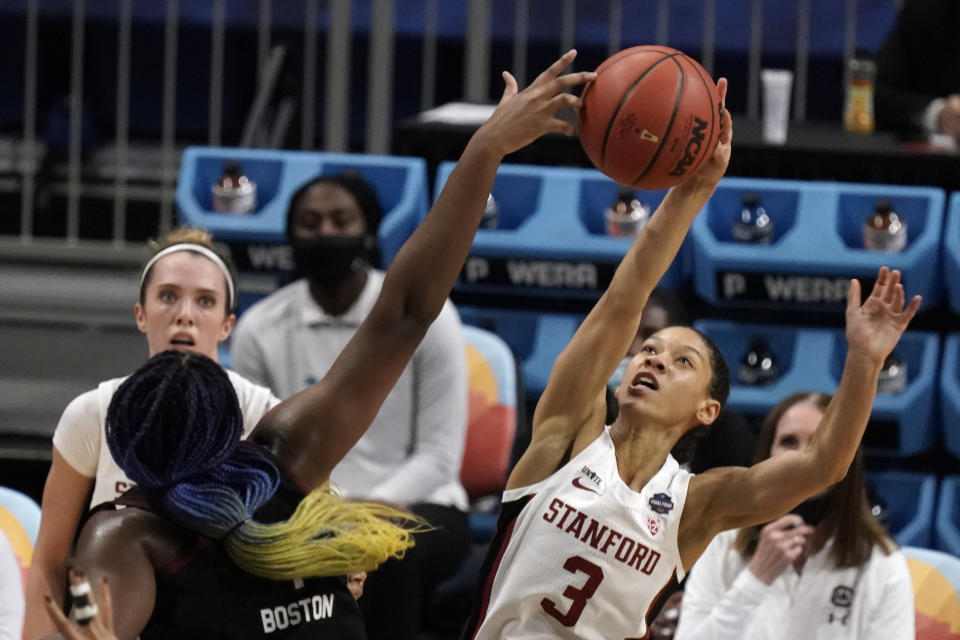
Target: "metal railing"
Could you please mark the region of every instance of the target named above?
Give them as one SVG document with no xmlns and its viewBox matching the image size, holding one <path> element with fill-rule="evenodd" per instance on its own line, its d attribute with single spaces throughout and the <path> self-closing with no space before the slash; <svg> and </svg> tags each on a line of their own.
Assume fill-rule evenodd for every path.
<svg viewBox="0 0 960 640">
<path fill-rule="evenodd" d="M 203 61 L 210 67 L 206 143 L 212 145 L 277 147 L 283 144 L 299 108 L 299 149 L 350 150 L 352 84 L 365 81 L 366 97 L 362 142 L 352 150 L 389 154 L 395 107 L 400 90 L 413 94 L 421 110 L 435 106 L 439 83 L 450 82 L 439 74 L 438 45 L 450 33 L 440 25 L 441 0 L 400 3 L 396 0 L 302 0 L 300 59 L 291 61 L 302 69 L 299 102 L 288 97 L 269 109 L 283 64 L 293 57 L 286 46 L 273 41 L 277 7 L 272 0 L 204 0 L 209 9 L 209 60 Z M 158 208 L 157 232 L 174 225 L 174 187 L 182 141 L 177 126 L 179 36 L 183 11 L 198 11 L 181 0 L 163 0 L 163 56 L 157 81 L 162 84 L 161 125 L 154 140 L 130 140 L 132 32 L 135 24 L 133 0 L 116 0 L 116 112 L 112 144 L 86 156 L 83 152 L 86 30 L 95 2 L 71 0 L 68 154 L 54 172 L 53 192 L 65 194 L 65 223 L 60 241 L 68 247 L 84 242 L 81 231 L 87 196 L 111 199 L 110 245 L 120 248 L 130 243 L 129 203 L 146 198 Z M 47 153 L 37 131 L 39 30 L 42 16 L 40 0 L 22 0 L 24 27 L 23 110 L 22 128 L 0 144 L 0 190 L 19 191 L 19 232 L 0 238 L 0 255 L 10 243 L 34 243 L 38 172 Z M 513 72 L 521 82 L 530 78 L 528 40 L 545 0 L 515 0 L 509 24 L 492 24 L 492 0 L 443 0 L 457 5 L 465 16 L 463 34 L 462 96 L 466 101 L 491 101 L 490 68 L 495 29 L 510 34 Z M 237 1 L 255 5 L 257 83 L 240 136 L 231 140 L 224 133 L 226 41 L 229 30 L 228 9 Z M 656 43 L 670 44 L 672 8 L 670 0 L 606 0 L 606 54 L 637 43 L 623 34 L 624 13 L 642 11 L 652 25 Z M 795 82 L 793 118 L 802 122 L 807 115 L 812 0 L 775 3 L 784 11 L 795 11 Z M 420 60 L 412 62 L 421 66 L 420 87 L 395 86 L 397 8 L 422 12 Z M 747 64 L 746 116 L 759 116 L 759 72 L 763 61 L 764 14 L 773 0 L 749 0 L 749 22 L 742 35 Z M 559 29 L 554 38 L 558 52 L 578 44 L 578 10 L 585 6 L 575 0 L 550 0 L 546 8 L 559 15 Z M 717 0 L 699 0 L 703 14 L 699 58 L 711 73 L 716 63 L 718 12 L 726 10 Z M 857 47 L 858 0 L 845 0 L 842 55 L 849 59 Z M 362 30 L 367 40 L 367 67 L 361 70 L 352 58 L 356 35 Z M 355 25 L 358 6 L 370 11 L 363 25 Z M 318 96 L 318 72 L 323 69 L 323 96 Z M 324 114 L 318 141 L 316 112 Z M 903 0 L 887 0 L 893 11 Z"/>
</svg>

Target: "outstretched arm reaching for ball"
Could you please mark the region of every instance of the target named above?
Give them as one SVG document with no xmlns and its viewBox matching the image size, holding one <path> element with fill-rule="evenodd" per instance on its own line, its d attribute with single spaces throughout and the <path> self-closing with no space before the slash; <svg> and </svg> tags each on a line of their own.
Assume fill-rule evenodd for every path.
<svg viewBox="0 0 960 640">
<path fill-rule="evenodd" d="M 725 530 L 750 526 L 775 519 L 806 499 L 841 481 L 845 476 L 858 448 L 868 421 L 876 393 L 878 376 L 884 361 L 895 346 L 919 307 L 921 297 L 917 296 L 905 307 L 905 295 L 899 272 L 882 267 L 870 297 L 861 305 L 860 286 L 858 280 L 851 280 L 846 309 L 846 334 L 848 349 L 841 381 L 819 424 L 812 440 L 805 449 L 772 457 L 748 468 L 738 467 L 716 468 L 691 478 L 680 527 L 680 551 L 684 567 L 690 567 L 716 534 Z"/>
<path fill-rule="evenodd" d="M 694 219 L 712 195 L 729 162 L 732 138 L 732 119 L 724 105 L 728 81 L 722 77 L 717 84 L 721 100 L 721 130 L 717 147 L 697 173 L 671 189 L 620 263 L 611 283 L 554 364 L 548 384 L 535 410 L 531 443 L 511 474 L 507 488 L 517 488 L 536 483 L 552 474 L 566 457 L 574 455 L 600 432 L 605 411 L 605 385 L 634 339 L 642 311 L 650 294 L 674 259 Z"/>
<path fill-rule="evenodd" d="M 501 101 L 487 122 L 473 135 L 430 212 L 401 249 L 388 270 L 376 304 L 322 380 L 273 408 L 257 427 L 252 437 L 269 446 L 305 489 L 323 485 L 335 465 L 349 451 L 371 423 L 429 327 L 439 313 L 468 254 L 499 164 L 505 156 L 549 132 L 573 133 L 572 125 L 554 116 L 562 106 L 579 107 L 580 98 L 565 91 L 596 77 L 593 72 L 560 74 L 577 56 L 572 49 L 547 69 L 528 88 L 519 92 L 516 80 L 505 71 L 506 88 Z"/>
</svg>

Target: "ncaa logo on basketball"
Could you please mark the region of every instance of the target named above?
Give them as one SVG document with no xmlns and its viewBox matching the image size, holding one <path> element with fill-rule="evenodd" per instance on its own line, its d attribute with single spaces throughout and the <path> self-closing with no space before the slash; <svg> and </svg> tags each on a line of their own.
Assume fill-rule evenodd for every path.
<svg viewBox="0 0 960 640">
<path fill-rule="evenodd" d="M 678 177 L 685 175 L 686 171 L 695 161 L 700 151 L 705 139 L 705 131 L 708 125 L 706 121 L 696 116 L 693 116 L 694 124 L 690 137 L 684 149 L 683 155 L 669 175 Z"/>
<path fill-rule="evenodd" d="M 669 513 L 674 508 L 674 504 L 670 496 L 665 493 L 661 492 L 655 494 L 650 498 L 649 503 L 651 510 L 658 514 L 665 515 Z"/>
<path fill-rule="evenodd" d="M 719 88 L 705 69 L 695 60 L 676 49 L 658 45 L 642 45 L 625 49 L 607 58 L 596 70 L 597 77 L 586 85 L 582 94 L 582 105 L 578 113 L 577 129 L 581 145 L 594 166 L 616 182 L 639 189 L 654 190 L 669 188 L 685 179 L 710 157 L 719 140 L 722 122 L 715 116 L 715 106 L 723 103 Z"/>
</svg>

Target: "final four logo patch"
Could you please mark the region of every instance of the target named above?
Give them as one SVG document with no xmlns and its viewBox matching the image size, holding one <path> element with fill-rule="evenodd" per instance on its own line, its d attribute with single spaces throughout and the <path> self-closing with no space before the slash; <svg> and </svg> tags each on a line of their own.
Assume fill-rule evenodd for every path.
<svg viewBox="0 0 960 640">
<path fill-rule="evenodd" d="M 649 504 L 650 508 L 656 513 L 663 515 L 667 514 L 674 508 L 674 504 L 671 498 L 668 494 L 662 492 L 654 494 L 650 499 Z"/>
</svg>

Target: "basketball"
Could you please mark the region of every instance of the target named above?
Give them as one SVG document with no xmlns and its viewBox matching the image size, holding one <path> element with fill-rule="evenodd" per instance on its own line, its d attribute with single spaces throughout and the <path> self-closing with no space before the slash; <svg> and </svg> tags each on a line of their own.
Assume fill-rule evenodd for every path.
<svg viewBox="0 0 960 640">
<path fill-rule="evenodd" d="M 638 46 L 623 50 L 604 61 L 596 70 L 597 78 L 585 87 L 578 119 L 579 138 L 587 156 L 598 169 L 620 184 L 640 189 L 653 190 L 671 187 L 696 172 L 716 148 L 721 128 L 721 101 L 715 82 L 699 63 L 677 50 L 663 46 Z"/>
</svg>

